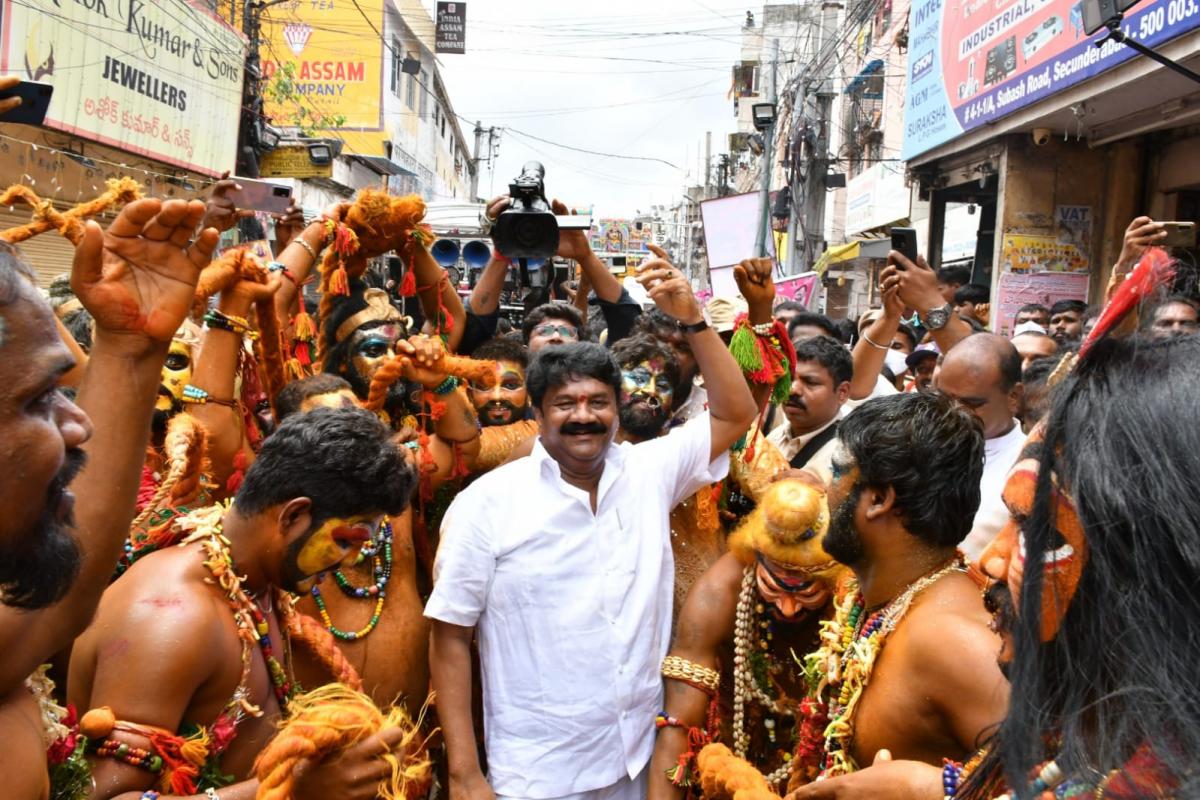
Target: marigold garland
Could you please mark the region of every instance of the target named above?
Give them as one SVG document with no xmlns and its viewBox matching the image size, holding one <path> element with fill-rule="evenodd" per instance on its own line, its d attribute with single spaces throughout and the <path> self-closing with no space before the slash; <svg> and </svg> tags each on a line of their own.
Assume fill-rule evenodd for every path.
<svg viewBox="0 0 1200 800">
<path fill-rule="evenodd" d="M 706 800 L 770 800 L 780 798 L 770 787 L 765 777 L 752 765 L 733 754 L 727 746 L 717 743 L 704 746 L 697 758 L 701 786 Z"/>
</svg>

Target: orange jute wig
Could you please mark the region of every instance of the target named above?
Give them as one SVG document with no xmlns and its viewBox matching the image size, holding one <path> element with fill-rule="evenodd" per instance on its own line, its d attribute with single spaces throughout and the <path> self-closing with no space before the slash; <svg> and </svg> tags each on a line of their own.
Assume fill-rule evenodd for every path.
<svg viewBox="0 0 1200 800">
<path fill-rule="evenodd" d="M 203 314 L 209 299 L 240 281 L 265 284 L 269 281 L 269 273 L 259 259 L 247 248 L 234 248 L 226 251 L 202 271 L 196 287 L 192 312 L 197 317 Z M 287 382 L 283 341 L 272 295 L 255 302 L 254 307 L 260 339 L 254 344 L 256 357 L 260 365 L 266 393 L 271 402 Z"/>
<path fill-rule="evenodd" d="M 53 229 L 57 230 L 75 246 L 82 239 L 84 220 L 117 205 L 124 205 L 142 197 L 141 185 L 131 177 L 106 180 L 107 190 L 97 197 L 62 212 L 55 209 L 50 200 L 43 200 L 30 188 L 20 184 L 10 186 L 0 194 L 0 205 L 8 206 L 19 200 L 33 208 L 33 221 L 20 226 L 0 231 L 0 240 L 15 244 Z"/>
<path fill-rule="evenodd" d="M 130 526 L 136 530 L 162 510 L 186 506 L 195 501 L 203 489 L 212 487 L 204 485 L 204 476 L 212 470 L 208 460 L 208 433 L 206 428 L 191 415 L 181 413 L 172 417 L 168 424 L 163 446 L 162 464 L 159 470 L 164 475 L 154 494 Z"/>
<path fill-rule="evenodd" d="M 400 288 L 402 295 L 409 296 L 415 293 L 415 280 L 412 274 L 412 262 L 416 248 L 426 246 L 433 238 L 430 228 L 422 223 L 426 209 L 424 201 L 416 194 L 396 198 L 381 190 L 366 190 L 337 218 L 325 220 L 329 245 L 320 264 L 320 285 L 321 299 L 319 310 L 322 323 L 329 318 L 335 295 L 349 295 L 349 279 L 362 277 L 366 270 L 369 259 L 394 250 L 409 267 Z"/>
<path fill-rule="evenodd" d="M 391 767 L 391 774 L 380 783 L 377 794 L 386 800 L 408 800 L 423 796 L 429 787 L 432 771 L 426 748 L 427 739 L 421 736 L 420 720 L 414 722 L 402 707 L 393 707 L 386 714 L 378 709 L 368 696 L 340 684 L 330 684 L 293 698 L 289 704 L 289 716 L 255 762 L 254 772 L 259 781 L 256 800 L 289 800 L 293 797 L 296 767 L 305 760 L 315 761 L 346 750 L 387 728 L 398 727 L 404 731 L 403 739 L 394 750 L 381 756 Z"/>
<path fill-rule="evenodd" d="M 494 362 L 480 360 L 454 355 L 445 355 L 441 362 L 446 374 L 489 388 L 496 384 Z M 372 379 L 367 398 L 363 405 L 369 410 L 377 412 L 383 408 L 389 388 L 399 380 L 410 361 L 406 356 L 397 356 L 380 366 Z M 435 409 L 432 413 L 435 420 L 441 416 Z"/>
<path fill-rule="evenodd" d="M 780 797 L 770 787 L 765 777 L 753 766 L 743 759 L 736 756 L 724 744 L 709 744 L 699 752 L 697 759 L 703 796 L 707 800 L 775 800 Z"/>
</svg>

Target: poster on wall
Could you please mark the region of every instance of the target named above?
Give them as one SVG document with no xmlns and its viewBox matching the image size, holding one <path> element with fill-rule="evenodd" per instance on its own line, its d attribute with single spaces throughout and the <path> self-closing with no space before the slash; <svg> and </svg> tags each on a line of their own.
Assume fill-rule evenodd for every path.
<svg viewBox="0 0 1200 800">
<path fill-rule="evenodd" d="M 1006 336 L 1011 334 L 1016 313 L 1024 305 L 1036 303 L 1049 307 L 1059 300 L 1072 299 L 1086 301 L 1090 276 L 1086 273 L 1040 272 L 1016 273 L 1003 272 L 999 276 L 997 292 L 997 311 L 994 322 L 997 333 Z"/>
<path fill-rule="evenodd" d="M 777 302 L 784 302 L 788 301 L 797 302 L 807 307 L 811 307 L 817 288 L 820 284 L 820 275 L 814 271 L 799 275 L 775 280 Z"/>
<path fill-rule="evenodd" d="M 621 253 L 648 252 L 647 244 L 655 242 L 653 225 L 642 223 L 639 227 L 638 223 L 620 219 L 603 218 L 593 222 L 591 233 L 591 243 L 593 250 L 598 252 Z"/>
<path fill-rule="evenodd" d="M 990 123 L 1076 83 L 1096 75 L 1137 55 L 1133 49 L 1110 40 L 1098 48 L 1093 44 L 1106 34 L 1084 35 L 1081 0 L 916 0 L 910 10 L 909 89 L 905 107 L 902 158 L 908 160 L 950 140 L 962 133 Z M 1153 48 L 1200 25 L 1200 3 L 1195 0 L 1144 0 L 1128 10 L 1121 28 L 1129 37 Z"/>
<path fill-rule="evenodd" d="M 1087 272 L 1089 265 L 1088 251 L 1072 243 L 1065 243 L 1053 236 L 1046 236 L 1015 234 L 1005 234 L 1002 239 L 1001 258 L 1001 270 L 1022 273 L 1038 271 L 1057 272 Z"/>
<path fill-rule="evenodd" d="M 1056 206 L 1055 223 L 1057 239 L 1059 243 L 1073 245 L 1085 254 L 1091 246 L 1091 237 L 1092 225 L 1091 208 L 1087 206 Z"/>
<path fill-rule="evenodd" d="M 216 175 L 232 167 L 236 153 L 245 53 L 245 37 L 212 14 L 202 2 L 168 0 L 152 3 L 61 3 L 57 0 L 3 0 L 0 33 L 0 73 L 52 84 L 54 89 L 44 126 L 200 173 Z"/>
<path fill-rule="evenodd" d="M 730 267 L 753 254 L 756 241 L 756 232 L 761 222 L 758 191 L 701 201 L 700 207 L 706 251 L 711 272 L 720 267 Z M 770 257 L 775 258 L 774 237 L 767 236 L 764 243 Z M 774 202 L 774 193 L 769 198 L 769 208 Z M 715 290 L 718 286 L 715 280 L 710 283 Z"/>
</svg>

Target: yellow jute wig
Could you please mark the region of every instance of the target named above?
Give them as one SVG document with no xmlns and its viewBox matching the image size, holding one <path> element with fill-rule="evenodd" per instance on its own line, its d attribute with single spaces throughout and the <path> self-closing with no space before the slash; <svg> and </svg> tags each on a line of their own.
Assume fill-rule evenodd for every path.
<svg viewBox="0 0 1200 800">
<path fill-rule="evenodd" d="M 762 495 L 758 505 L 729 538 L 728 547 L 743 564 L 752 565 L 758 553 L 789 570 L 828 573 L 837 569 L 837 563 L 824 551 L 821 542 L 828 529 L 830 516 L 824 491 L 798 479 L 784 479 L 769 485 Z"/>
<path fill-rule="evenodd" d="M 420 729 L 420 720 L 414 722 L 402 707 L 394 707 L 385 714 L 377 708 L 369 697 L 342 684 L 330 684 L 293 698 L 288 704 L 288 716 L 278 732 L 256 759 L 253 771 L 260 782 L 255 800 L 290 800 L 293 795 L 296 767 L 305 760 L 315 761 L 343 751 L 388 728 L 397 727 L 404 730 L 404 737 L 392 752 L 380 756 L 391 766 L 391 775 L 379 783 L 378 794 L 386 800 L 409 800 L 423 796 L 428 789 L 431 777 L 431 765 Z"/>
</svg>

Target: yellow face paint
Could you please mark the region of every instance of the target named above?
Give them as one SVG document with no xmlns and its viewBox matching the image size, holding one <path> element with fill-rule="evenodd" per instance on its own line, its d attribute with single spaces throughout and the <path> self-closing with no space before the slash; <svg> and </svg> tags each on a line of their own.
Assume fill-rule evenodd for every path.
<svg viewBox="0 0 1200 800">
<path fill-rule="evenodd" d="M 160 411 L 171 411 L 173 406 L 181 402 L 184 388 L 190 382 L 192 374 L 191 354 L 188 345 L 175 338 L 170 345 L 164 365 L 161 371 L 160 392 L 156 400 L 156 409 Z"/>
<path fill-rule="evenodd" d="M 296 570 L 299 576 L 308 577 L 333 569 L 348 559 L 357 555 L 363 544 L 367 542 L 382 522 L 382 517 L 357 516 L 350 518 L 333 518 L 325 521 L 306 537 L 295 556 Z"/>
</svg>

